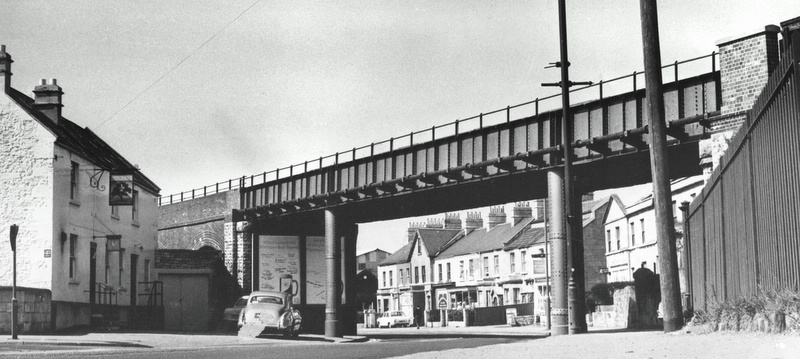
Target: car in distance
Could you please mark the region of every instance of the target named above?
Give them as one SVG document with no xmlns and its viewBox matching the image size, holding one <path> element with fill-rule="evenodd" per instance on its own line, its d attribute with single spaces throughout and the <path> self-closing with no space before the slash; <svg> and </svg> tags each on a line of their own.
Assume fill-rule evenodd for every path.
<svg viewBox="0 0 800 359">
<path fill-rule="evenodd" d="M 414 324 L 414 318 L 406 315 L 403 311 L 390 311 L 388 312 L 384 312 L 382 316 L 377 320 L 377 324 L 379 328 L 387 327 L 385 328 L 400 326 L 410 326 Z"/>
<path fill-rule="evenodd" d="M 251 293 L 246 305 L 240 314 L 238 323 L 239 331 L 238 335 L 245 337 L 257 337 L 263 333 L 282 334 L 287 337 L 297 337 L 301 328 L 302 318 L 299 312 L 292 305 L 292 295 L 286 292 L 270 291 L 260 291 Z"/>
<path fill-rule="evenodd" d="M 249 296 L 243 296 L 238 298 L 232 307 L 224 309 L 223 316 L 223 327 L 228 330 L 236 328 L 242 309 L 246 306 Z"/>
</svg>

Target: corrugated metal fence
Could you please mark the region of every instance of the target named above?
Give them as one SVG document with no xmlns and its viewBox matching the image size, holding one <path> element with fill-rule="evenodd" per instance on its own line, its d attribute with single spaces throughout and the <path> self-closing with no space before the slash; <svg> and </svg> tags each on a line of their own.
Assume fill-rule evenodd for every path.
<svg viewBox="0 0 800 359">
<path fill-rule="evenodd" d="M 760 289 L 800 288 L 800 149 L 800 73 L 800 32 L 795 32 L 792 37 L 793 46 L 788 47 L 754 106 L 747 114 L 747 120 L 732 139 L 726 152 L 701 193 L 694 199 L 689 208 L 687 251 L 691 262 L 689 279 L 694 307 L 707 309 L 709 302 L 715 300 L 729 300 L 755 293 Z"/>
</svg>

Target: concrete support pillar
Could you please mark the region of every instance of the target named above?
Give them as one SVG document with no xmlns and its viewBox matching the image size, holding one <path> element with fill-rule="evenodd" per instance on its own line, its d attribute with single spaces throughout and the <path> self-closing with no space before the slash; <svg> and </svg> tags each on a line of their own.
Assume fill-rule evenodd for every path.
<svg viewBox="0 0 800 359">
<path fill-rule="evenodd" d="M 552 269 L 550 282 L 552 289 L 552 307 L 550 315 L 552 320 L 551 331 L 552 336 L 568 334 L 568 303 L 567 282 L 569 278 L 568 253 L 564 213 L 564 202 L 563 169 L 555 168 L 547 171 L 548 194 L 547 207 L 548 211 L 547 218 L 549 222 L 547 228 L 547 236 L 552 247 L 550 251 L 552 259 Z"/>
<path fill-rule="evenodd" d="M 341 249 L 337 232 L 337 218 L 333 211 L 329 210 L 325 210 L 325 255 L 327 276 L 326 287 L 326 301 L 324 333 L 326 337 L 342 337 L 339 319 L 339 309 L 341 302 L 342 285 L 341 284 Z"/>
<path fill-rule="evenodd" d="M 357 266 L 356 262 L 357 256 L 356 252 L 358 229 L 357 223 L 348 223 L 345 225 L 340 224 L 343 240 L 341 246 L 342 250 L 341 254 L 342 270 L 342 283 L 344 288 L 343 305 L 341 316 L 342 320 L 340 325 L 343 335 L 357 335 L 357 324 L 356 315 L 358 308 L 356 307 L 357 285 L 356 270 Z"/>
</svg>

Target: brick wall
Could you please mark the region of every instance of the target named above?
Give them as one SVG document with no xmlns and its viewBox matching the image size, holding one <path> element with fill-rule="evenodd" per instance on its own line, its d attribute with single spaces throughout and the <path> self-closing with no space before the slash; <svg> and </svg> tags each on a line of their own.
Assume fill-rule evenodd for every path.
<svg viewBox="0 0 800 359">
<path fill-rule="evenodd" d="M 767 82 L 769 75 L 774 69 L 778 62 L 778 40 L 777 36 L 780 30 L 777 26 L 770 25 L 760 32 L 746 36 L 728 40 L 724 40 L 718 43 L 720 55 L 720 71 L 722 86 L 722 104 L 721 111 L 723 115 L 749 110 Z M 744 117 L 736 117 L 716 123 L 714 130 L 725 130 L 736 129 Z"/>
<path fill-rule="evenodd" d="M 735 37 L 719 41 L 721 90 L 721 112 L 723 118 L 712 123 L 712 138 L 700 142 L 700 154 L 702 163 L 706 166 L 705 174 L 709 175 L 711 170 L 717 166 L 719 159 L 726 149 L 729 140 L 735 131 L 745 121 L 745 115 L 736 113 L 749 110 L 765 85 L 771 73 L 777 65 L 779 58 L 779 42 L 777 36 L 780 30 L 777 26 L 769 25 L 760 31 L 744 36 Z"/>
<path fill-rule="evenodd" d="M 225 223 L 230 221 L 233 209 L 239 207 L 239 190 L 234 190 L 159 207 L 159 220 L 158 245 L 159 249 L 197 249 L 207 246 L 220 250 L 225 250 Z"/>
</svg>

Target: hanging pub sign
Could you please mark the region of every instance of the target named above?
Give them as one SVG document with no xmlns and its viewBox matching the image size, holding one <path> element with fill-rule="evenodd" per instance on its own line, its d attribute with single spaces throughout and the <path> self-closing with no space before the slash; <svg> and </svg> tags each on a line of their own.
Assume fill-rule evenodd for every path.
<svg viewBox="0 0 800 359">
<path fill-rule="evenodd" d="M 118 251 L 120 250 L 121 242 L 121 235 L 106 235 L 107 243 L 107 251 Z"/>
<path fill-rule="evenodd" d="M 133 206 L 134 174 L 116 174 L 112 173 L 109 177 L 110 184 L 109 205 L 114 206 Z"/>
</svg>

